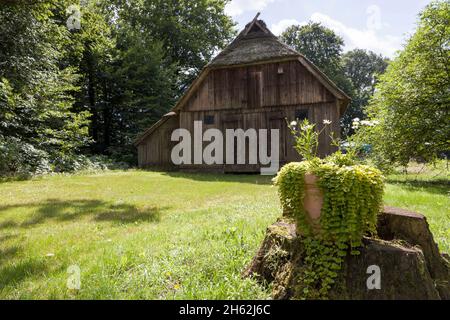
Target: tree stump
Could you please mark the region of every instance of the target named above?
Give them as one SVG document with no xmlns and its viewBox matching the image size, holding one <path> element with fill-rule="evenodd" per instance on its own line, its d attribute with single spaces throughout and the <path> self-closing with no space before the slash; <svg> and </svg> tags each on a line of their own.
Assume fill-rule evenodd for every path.
<svg viewBox="0 0 450 320">
<path fill-rule="evenodd" d="M 347 255 L 335 283 L 329 293 L 329 299 L 352 299 L 356 300 L 367 299 L 441 299 L 450 300 L 450 260 L 448 255 L 441 255 L 430 231 L 425 217 L 419 214 L 396 208 L 385 207 L 379 217 L 377 238 L 363 238 L 364 245 L 360 250 L 360 255 L 356 256 Z M 304 266 L 304 249 L 301 236 L 297 235 L 294 222 L 283 218 L 268 228 L 265 238 L 258 252 L 248 267 L 244 272 L 244 276 L 254 277 L 263 283 L 272 284 L 274 299 L 301 299 L 297 283 Z M 379 289 L 367 286 L 367 282 L 371 275 L 370 266 L 378 266 L 380 273 L 380 284 Z"/>
</svg>

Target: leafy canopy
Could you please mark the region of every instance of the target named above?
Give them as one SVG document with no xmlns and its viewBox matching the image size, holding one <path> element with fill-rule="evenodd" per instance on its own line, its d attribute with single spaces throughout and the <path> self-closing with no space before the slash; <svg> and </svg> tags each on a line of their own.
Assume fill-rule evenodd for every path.
<svg viewBox="0 0 450 320">
<path fill-rule="evenodd" d="M 450 0 L 432 2 L 421 14 L 416 33 L 409 39 L 405 48 L 389 66 L 386 73 L 381 77 L 369 109 L 369 116 L 380 123 L 370 132 L 365 132 L 368 142 L 372 144 L 375 156 L 389 163 L 406 165 L 411 159 L 419 159 L 429 161 L 435 159 L 440 153 L 449 151 L 450 121 Z"/>
</svg>

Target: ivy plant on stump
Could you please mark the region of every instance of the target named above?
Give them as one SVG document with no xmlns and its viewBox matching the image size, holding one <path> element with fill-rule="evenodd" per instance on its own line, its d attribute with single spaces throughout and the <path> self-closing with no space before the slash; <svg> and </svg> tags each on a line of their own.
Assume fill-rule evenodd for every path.
<svg viewBox="0 0 450 320">
<path fill-rule="evenodd" d="M 358 149 L 349 150 L 345 155 L 339 151 L 324 159 L 317 158 L 319 136 L 324 130 L 319 131 L 305 119 L 302 123 L 293 122 L 288 125 L 296 141 L 295 148 L 305 161 L 298 163 L 291 163 L 283 167 L 274 179 L 274 183 L 279 187 L 279 194 L 284 216 L 295 221 L 298 234 L 302 236 L 305 250 L 304 268 L 302 274 L 298 280 L 297 295 L 305 299 L 326 299 L 329 291 L 333 285 L 347 254 L 358 255 L 364 235 L 372 235 L 376 233 L 377 217 L 381 209 L 384 186 L 383 177 L 378 169 L 365 165 L 356 163 Z M 324 120 L 324 126 L 330 125 L 330 121 Z"/>
</svg>

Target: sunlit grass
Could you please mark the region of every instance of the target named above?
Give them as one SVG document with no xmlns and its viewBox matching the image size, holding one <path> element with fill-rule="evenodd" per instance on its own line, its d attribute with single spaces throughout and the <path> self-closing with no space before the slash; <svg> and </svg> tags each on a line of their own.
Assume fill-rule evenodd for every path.
<svg viewBox="0 0 450 320">
<path fill-rule="evenodd" d="M 275 188 L 270 185 L 270 178 L 260 176 L 165 173 L 138 171 L 114 171 L 97 174 L 65 176 L 51 176 L 33 180 L 0 183 L 0 298 L 16 298 L 27 299 L 46 298 L 129 299 L 133 298 L 162 299 L 248 299 L 269 298 L 270 292 L 250 279 L 242 279 L 241 272 L 254 255 L 264 235 L 266 227 L 275 221 L 281 213 Z M 444 186 L 412 185 L 398 182 L 387 185 L 386 203 L 415 210 L 426 215 L 441 249 L 449 251 L 450 226 L 448 188 Z M 67 289 L 67 267 L 77 264 L 81 270 L 81 289 L 77 291 Z"/>
</svg>

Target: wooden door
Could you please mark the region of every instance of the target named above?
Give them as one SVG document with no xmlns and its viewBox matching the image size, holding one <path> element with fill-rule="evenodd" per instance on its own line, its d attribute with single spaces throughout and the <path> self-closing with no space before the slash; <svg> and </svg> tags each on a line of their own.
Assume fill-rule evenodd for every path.
<svg viewBox="0 0 450 320">
<path fill-rule="evenodd" d="M 287 162 L 287 138 L 290 133 L 287 127 L 286 120 L 284 114 L 280 113 L 274 114 L 269 114 L 268 125 L 269 132 L 268 133 L 268 149 L 271 155 L 272 150 L 271 149 L 272 143 L 276 142 L 271 141 L 271 137 L 270 130 L 275 129 L 279 129 L 279 160 L 281 165 Z"/>
</svg>

